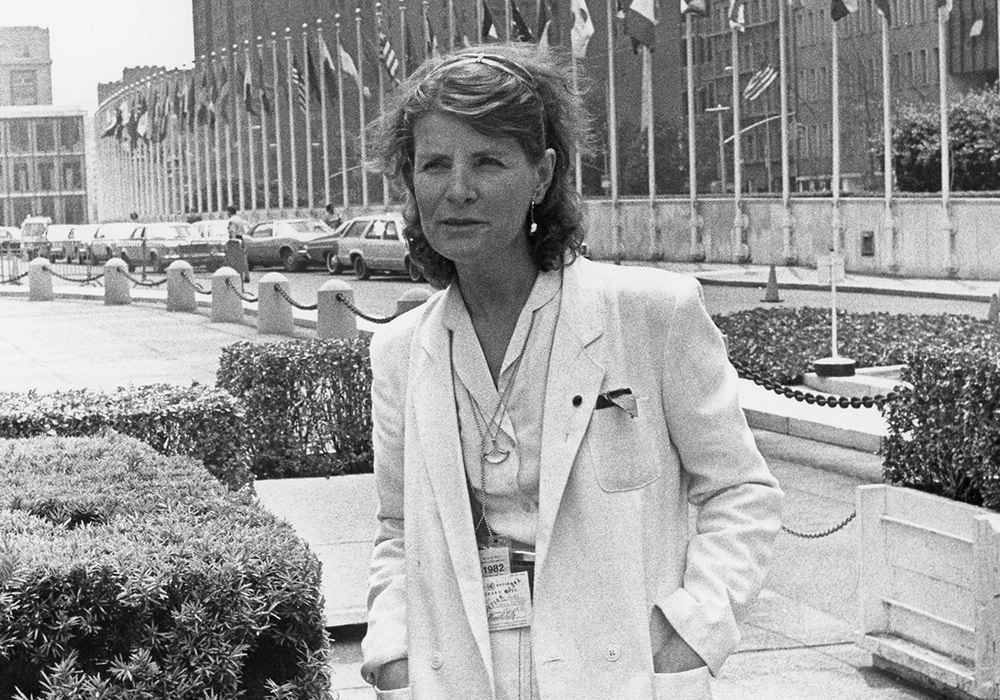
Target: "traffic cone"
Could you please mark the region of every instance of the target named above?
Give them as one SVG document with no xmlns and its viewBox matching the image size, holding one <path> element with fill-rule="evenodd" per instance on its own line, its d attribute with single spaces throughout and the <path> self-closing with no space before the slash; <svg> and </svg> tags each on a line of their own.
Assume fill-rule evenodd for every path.
<svg viewBox="0 0 1000 700">
<path fill-rule="evenodd" d="M 989 323 L 996 324 L 1000 323 L 1000 299 L 997 294 L 991 295 L 990 303 L 987 315 L 987 320 Z"/>
<path fill-rule="evenodd" d="M 769 277 L 764 298 L 761 300 L 764 302 L 781 302 L 778 289 L 775 266 L 771 264 L 770 268 Z"/>
</svg>

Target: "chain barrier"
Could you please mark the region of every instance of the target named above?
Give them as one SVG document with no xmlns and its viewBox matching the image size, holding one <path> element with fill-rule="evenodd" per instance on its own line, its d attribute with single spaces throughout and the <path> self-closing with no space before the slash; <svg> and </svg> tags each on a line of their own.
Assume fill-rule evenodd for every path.
<svg viewBox="0 0 1000 700">
<path fill-rule="evenodd" d="M 335 299 L 344 305 L 353 313 L 359 317 L 369 322 L 379 324 L 387 323 L 395 319 L 399 314 L 394 314 L 388 317 L 374 317 L 366 314 L 359 309 L 346 298 L 343 294 L 338 292 L 335 296 Z"/>
<path fill-rule="evenodd" d="M 886 403 L 894 400 L 899 396 L 895 391 L 884 395 L 856 397 L 836 396 L 830 396 L 794 389 L 779 382 L 762 377 L 759 373 L 749 369 L 735 361 L 731 362 L 741 377 L 752 381 L 768 390 L 783 396 L 812 405 L 847 408 L 869 408 L 875 406 L 880 408 Z"/>
<path fill-rule="evenodd" d="M 316 304 L 306 305 L 295 302 L 279 283 L 274 285 L 274 290 L 292 306 L 301 310 L 310 311 L 318 310 L 318 303 Z"/>
<path fill-rule="evenodd" d="M 19 282 L 22 279 L 28 276 L 29 271 L 25 271 L 19 275 L 3 280 L 3 283 L 7 284 L 11 284 Z"/>
<path fill-rule="evenodd" d="M 167 283 L 167 278 L 154 282 L 139 279 L 130 274 L 129 272 L 123 271 L 124 276 L 137 286 L 152 287 L 157 287 Z"/>
<path fill-rule="evenodd" d="M 68 282 L 84 284 L 99 280 L 104 277 L 104 273 L 96 275 L 89 275 L 84 278 L 73 278 L 60 274 L 50 267 L 47 266 L 42 269 L 47 271 L 52 275 L 57 278 Z"/>
<path fill-rule="evenodd" d="M 780 526 L 782 531 L 793 536 L 805 539 L 819 539 L 833 534 L 839 531 L 845 527 L 856 518 L 857 511 L 853 510 L 845 519 L 838 524 L 826 530 L 808 533 L 795 530 L 784 525 Z"/>
<path fill-rule="evenodd" d="M 227 277 L 225 280 L 226 286 L 230 289 L 243 301 L 250 303 L 254 303 L 259 301 L 259 298 L 251 295 L 246 294 L 237 288 L 233 282 L 232 278 Z"/>
<path fill-rule="evenodd" d="M 190 278 L 187 271 L 181 271 L 181 278 L 192 287 L 193 287 L 196 292 L 205 295 L 210 295 L 212 294 L 211 290 L 207 290 L 199 285 L 199 284 Z"/>
</svg>

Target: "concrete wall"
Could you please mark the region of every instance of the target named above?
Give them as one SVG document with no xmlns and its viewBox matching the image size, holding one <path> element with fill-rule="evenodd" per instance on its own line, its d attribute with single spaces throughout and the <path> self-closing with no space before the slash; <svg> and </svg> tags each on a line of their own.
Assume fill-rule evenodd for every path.
<svg viewBox="0 0 1000 700">
<path fill-rule="evenodd" d="M 953 198 L 949 213 L 946 217 L 939 198 L 896 199 L 888 225 L 884 199 L 852 197 L 841 199 L 841 247 L 848 271 L 868 274 L 983 279 L 1000 279 L 1000 199 Z M 689 200 L 679 199 L 659 199 L 653 207 L 657 231 L 650 233 L 651 206 L 648 200 L 621 200 L 617 207 L 617 228 L 614 208 L 609 200 L 587 200 L 588 244 L 595 259 L 692 260 Z M 732 198 L 700 198 L 697 207 L 705 260 L 715 262 L 785 265 L 782 224 L 786 217 L 780 200 L 771 198 L 743 198 L 740 231 Z M 832 244 L 833 209 L 831 198 L 792 199 L 791 204 L 791 261 L 802 266 L 814 266 L 817 256 L 827 254 Z M 862 255 L 862 238 L 869 231 L 874 243 L 873 256 Z"/>
</svg>

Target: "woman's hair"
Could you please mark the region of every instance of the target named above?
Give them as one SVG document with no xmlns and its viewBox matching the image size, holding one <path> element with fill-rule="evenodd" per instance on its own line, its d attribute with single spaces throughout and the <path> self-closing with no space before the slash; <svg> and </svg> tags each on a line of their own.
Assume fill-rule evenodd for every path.
<svg viewBox="0 0 1000 700">
<path fill-rule="evenodd" d="M 554 149 L 556 156 L 552 181 L 544 198 L 534 204 L 534 220 L 538 225 L 537 233 L 527 239 L 533 259 L 541 270 L 558 269 L 578 256 L 583 240 L 581 201 L 576 191 L 571 166 L 575 150 L 588 151 L 590 140 L 589 124 L 582 102 L 582 91 L 574 88 L 569 53 L 522 43 L 484 45 L 457 50 L 444 57 L 429 59 L 393 93 L 377 127 L 382 169 L 388 177 L 401 177 L 407 192 L 404 233 L 410 247 L 411 258 L 421 266 L 426 277 L 433 283 L 445 287 L 456 275 L 454 263 L 432 249 L 424 235 L 414 193 L 414 126 L 423 115 L 440 114 L 455 118 L 486 137 L 512 138 L 520 145 L 531 163 L 539 163 L 548 147 Z"/>
</svg>

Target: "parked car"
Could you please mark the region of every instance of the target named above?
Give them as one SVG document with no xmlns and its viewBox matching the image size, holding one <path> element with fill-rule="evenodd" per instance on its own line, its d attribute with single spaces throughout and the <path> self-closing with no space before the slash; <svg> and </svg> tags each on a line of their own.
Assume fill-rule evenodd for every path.
<svg viewBox="0 0 1000 700">
<path fill-rule="evenodd" d="M 72 227 L 62 245 L 64 258 L 70 262 L 75 261 L 81 264 L 86 263 L 89 256 L 89 250 L 88 245 L 93 239 L 99 227 L 99 225 L 85 224 L 83 225 L 76 225 Z"/>
<path fill-rule="evenodd" d="M 350 222 L 337 226 L 335 231 L 331 234 L 314 239 L 305 244 L 304 248 L 312 264 L 324 265 L 331 274 L 337 274 L 343 270 L 337 259 L 337 253 L 339 240 Z"/>
<path fill-rule="evenodd" d="M 163 272 L 169 264 L 177 260 L 184 260 L 193 266 L 202 266 L 211 271 L 221 266 L 224 254 L 224 242 L 216 239 L 203 238 L 193 225 L 181 222 L 142 224 L 134 230 L 129 238 L 119 242 L 116 247 L 118 257 L 124 260 L 131 270 L 141 265 L 150 268 L 156 272 Z"/>
<path fill-rule="evenodd" d="M 93 238 L 88 245 L 90 261 L 94 264 L 102 264 L 117 255 L 117 246 L 124 240 L 129 238 L 140 225 L 134 222 L 114 222 L 100 225 Z"/>
<path fill-rule="evenodd" d="M 395 213 L 361 216 L 350 220 L 343 225 L 343 232 L 338 241 L 337 260 L 337 268 L 352 268 L 356 278 L 363 280 L 368 278 L 372 272 L 399 272 L 408 275 L 413 282 L 423 281 L 423 274 L 419 267 L 410 261 L 409 248 L 403 236 L 404 221 L 401 214 Z"/>
<path fill-rule="evenodd" d="M 74 226 L 66 224 L 50 224 L 46 230 L 46 239 L 48 243 L 48 258 L 52 261 L 56 261 L 62 259 L 65 254 L 65 250 L 64 246 Z"/>
<path fill-rule="evenodd" d="M 39 257 L 48 257 L 50 246 L 46 233 L 48 227 L 51 223 L 51 218 L 43 216 L 29 216 L 23 222 L 21 228 L 21 249 L 25 259 L 29 260 Z"/>
<path fill-rule="evenodd" d="M 317 238 L 333 233 L 332 229 L 319 219 L 286 219 L 271 221 L 263 221 L 252 227 L 244 239 L 248 265 L 249 268 L 281 265 L 286 271 L 297 271 L 305 269 L 310 264 L 310 258 L 305 249 L 305 244 Z"/>
<path fill-rule="evenodd" d="M 218 219 L 216 220 L 201 220 L 193 224 L 202 237 L 208 238 L 228 240 L 228 219 Z"/>
<path fill-rule="evenodd" d="M 16 254 L 20 252 L 21 238 L 21 231 L 19 227 L 5 226 L 0 226 L 0 254 Z"/>
</svg>

